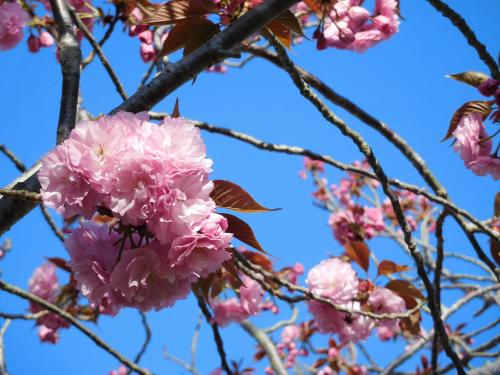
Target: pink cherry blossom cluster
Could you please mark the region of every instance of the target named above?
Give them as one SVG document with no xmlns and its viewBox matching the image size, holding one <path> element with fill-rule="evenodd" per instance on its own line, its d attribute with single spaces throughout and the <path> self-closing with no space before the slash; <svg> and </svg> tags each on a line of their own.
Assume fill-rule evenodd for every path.
<svg viewBox="0 0 500 375">
<path fill-rule="evenodd" d="M 218 270 L 223 262 L 232 257 L 227 250 L 232 236 L 227 230 L 227 220 L 214 212 L 216 203 L 209 197 L 214 185 L 208 178 L 213 162 L 205 157 L 205 146 L 197 128 L 182 119 L 165 119 L 160 126 L 147 121 L 147 113 L 137 115 L 121 112 L 111 116 L 103 116 L 96 120 L 80 122 L 65 141 L 43 159 L 39 175 L 44 203 L 68 217 L 80 215 L 88 219 L 103 214 L 114 218 L 107 224 L 85 222 L 71 234 L 65 243 L 71 258 L 69 263 L 83 295 L 95 306 L 106 305 L 113 312 L 124 306 L 135 307 L 144 311 L 172 306 L 176 300 L 187 297 L 191 284 Z"/>
<path fill-rule="evenodd" d="M 23 29 L 30 19 L 29 14 L 16 2 L 7 2 L 7 1 L 0 4 L 0 52 L 14 48 L 23 38 Z"/>
<path fill-rule="evenodd" d="M 324 49 L 329 47 L 352 50 L 358 52 L 363 52 L 379 42 L 389 38 L 397 32 L 399 27 L 398 4 L 397 0 L 376 0 L 374 14 L 370 14 L 368 10 L 361 6 L 363 2 L 362 0 L 341 0 L 335 2 L 323 19 L 313 36 L 317 41 L 317 49 Z"/>
<path fill-rule="evenodd" d="M 299 347 L 298 343 L 301 336 L 301 327 L 297 325 L 293 324 L 292 325 L 286 326 L 281 333 L 281 342 L 276 345 L 277 350 L 279 355 L 284 358 L 284 363 L 286 368 L 292 368 L 297 361 L 297 357 L 302 356 L 306 356 L 310 353 L 303 347 Z"/>
<path fill-rule="evenodd" d="M 258 315 L 265 307 L 265 303 L 263 301 L 264 292 L 259 284 L 259 283 L 245 275 L 240 278 L 243 284 L 238 291 L 238 298 L 233 297 L 225 300 L 221 300 L 217 298 L 211 299 L 210 304 L 214 313 L 213 320 L 222 327 L 224 327 L 233 322 L 240 323 L 250 317 Z"/>
<path fill-rule="evenodd" d="M 359 297 L 360 291 L 365 291 L 352 266 L 338 258 L 331 258 L 321 262 L 309 271 L 306 282 L 312 292 L 331 301 L 336 304 L 341 305 L 353 311 L 359 311 L 363 308 Z M 393 336 L 397 330 L 397 320 L 384 320 L 377 322 L 368 317 L 362 315 L 339 312 L 332 307 L 316 301 L 308 301 L 308 307 L 315 319 L 315 323 L 320 332 L 338 334 L 342 344 L 364 340 L 369 337 L 373 328 L 377 325 L 379 337 L 387 339 Z M 376 313 L 400 313 L 405 311 L 405 304 L 403 299 L 395 294 L 391 290 L 383 288 L 376 288 L 370 292 L 367 303 Z"/>
<path fill-rule="evenodd" d="M 129 36 L 137 36 L 141 43 L 140 50 L 140 54 L 141 58 L 144 62 L 148 62 L 154 60 L 157 55 L 154 45 L 154 35 L 152 30 L 146 25 L 142 23 L 144 19 L 142 12 L 138 8 L 134 8 L 130 14 L 129 19 Z M 163 40 L 166 38 L 167 34 L 164 33 Z"/>
<path fill-rule="evenodd" d="M 493 142 L 486 132 L 481 113 L 471 112 L 473 113 L 467 113 L 462 117 L 453 134 L 455 141 L 452 148 L 458 153 L 463 160 L 465 166 L 479 176 L 490 175 L 496 180 L 500 179 L 500 155 L 498 155 L 498 146 L 493 153 Z"/>
<path fill-rule="evenodd" d="M 51 263 L 46 263 L 35 270 L 29 282 L 29 289 L 31 293 L 51 303 L 56 303 L 61 290 L 56 273 L 56 267 Z M 55 343 L 59 340 L 59 329 L 69 327 L 69 323 L 58 315 L 52 313 L 48 313 L 37 320 L 38 332 L 39 337 L 42 342 Z M 29 309 L 32 313 L 36 313 L 46 310 L 41 306 L 32 302 Z"/>
</svg>

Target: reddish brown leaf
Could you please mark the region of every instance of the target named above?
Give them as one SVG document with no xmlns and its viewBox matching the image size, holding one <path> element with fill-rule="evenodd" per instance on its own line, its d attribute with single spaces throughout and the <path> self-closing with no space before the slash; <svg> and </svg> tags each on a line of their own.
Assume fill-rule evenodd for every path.
<svg viewBox="0 0 500 375">
<path fill-rule="evenodd" d="M 409 282 L 405 280 L 391 280 L 386 284 L 385 288 L 389 289 L 401 296 L 407 296 L 419 299 L 426 299 L 423 295 L 414 285 Z"/>
<path fill-rule="evenodd" d="M 266 26 L 287 49 L 290 49 L 291 45 L 291 31 L 286 27 L 277 21 L 276 20 L 271 22 Z"/>
<path fill-rule="evenodd" d="M 486 74 L 479 72 L 471 71 L 469 72 L 465 72 L 456 74 L 448 75 L 447 77 L 451 78 L 458 81 L 462 82 L 474 87 L 478 87 L 478 86 L 489 78 L 490 77 Z"/>
<path fill-rule="evenodd" d="M 214 180 L 214 189 L 211 194 L 211 197 L 218 207 L 241 212 L 253 213 L 251 212 L 265 212 L 278 210 L 280 209 L 269 209 L 256 202 L 248 193 L 235 183 L 223 180 Z"/>
<path fill-rule="evenodd" d="M 217 8 L 215 7 L 214 3 L 208 0 L 172 0 L 158 7 L 152 16 L 144 23 L 155 26 L 166 25 L 176 23 L 179 21 L 187 20 L 193 18 L 199 18 L 208 14 L 217 12 Z M 146 9 L 150 12 L 151 12 L 151 9 Z"/>
<path fill-rule="evenodd" d="M 500 246 L 499 241 L 495 241 L 492 237 L 490 240 L 490 252 L 493 258 L 498 265 L 500 265 Z"/>
<path fill-rule="evenodd" d="M 246 250 L 241 252 L 241 254 L 245 256 L 251 263 L 259 265 L 266 270 L 272 272 L 273 270 L 272 262 L 263 254 L 251 251 Z"/>
<path fill-rule="evenodd" d="M 235 216 L 227 213 L 220 214 L 225 217 L 228 223 L 228 228 L 226 232 L 233 233 L 234 237 L 248 245 L 258 250 L 267 254 L 267 252 L 265 251 L 257 240 L 250 226 L 246 222 Z"/>
<path fill-rule="evenodd" d="M 172 118 L 176 118 L 180 117 L 179 104 L 179 100 L 177 97 L 176 99 L 173 111 L 171 115 Z"/>
<path fill-rule="evenodd" d="M 404 300 L 406 309 L 409 310 L 413 309 L 414 308 L 418 305 L 418 303 L 416 299 L 410 296 L 401 296 L 403 295 L 399 296 Z"/>
<path fill-rule="evenodd" d="M 400 327 L 403 332 L 406 336 L 420 336 L 421 334 L 421 328 L 420 326 L 421 316 L 419 311 L 416 311 L 416 312 L 410 315 L 410 317 L 401 319 L 400 322 Z"/>
<path fill-rule="evenodd" d="M 462 105 L 453 115 L 446 135 L 442 141 L 444 141 L 450 138 L 457 127 L 461 119 L 465 114 L 472 113 L 480 113 L 485 120 L 492 110 L 490 102 L 486 101 L 471 101 Z"/>
<path fill-rule="evenodd" d="M 379 263 L 377 275 L 388 275 L 393 273 L 405 271 L 409 270 L 409 267 L 405 265 L 399 265 L 389 260 L 384 260 Z"/>
<path fill-rule="evenodd" d="M 497 192 L 495 197 L 494 206 L 494 216 L 496 217 L 500 217 L 500 192 Z"/>
<path fill-rule="evenodd" d="M 310 9 L 319 14 L 320 13 L 322 13 L 320 6 L 315 2 L 317 1 L 311 0 L 304 0 L 304 1 L 308 6 Z"/>
<path fill-rule="evenodd" d="M 277 22 L 288 29 L 292 32 L 296 34 L 301 36 L 305 36 L 300 23 L 299 21 L 294 14 L 294 13 L 289 10 L 287 10 L 275 19 L 274 21 Z"/>
<path fill-rule="evenodd" d="M 160 54 L 162 56 L 169 54 L 183 47 L 185 47 L 184 55 L 187 55 L 197 48 L 212 36 L 219 30 L 217 26 L 207 19 L 201 18 L 192 18 L 178 22 L 176 24 L 169 33 L 163 44 Z"/>
<path fill-rule="evenodd" d="M 218 26 L 212 22 L 206 19 L 199 19 L 196 24 L 193 24 L 193 27 L 187 36 L 185 43 L 183 54 L 185 56 L 191 53 L 210 39 L 213 35 L 217 34 L 220 30 Z"/>
<path fill-rule="evenodd" d="M 67 261 L 61 258 L 57 257 L 47 257 L 46 259 L 50 262 L 52 263 L 59 268 L 66 271 L 71 273 L 72 271 L 70 267 L 68 266 Z"/>
<path fill-rule="evenodd" d="M 370 251 L 368 247 L 365 242 L 361 241 L 351 241 L 346 243 L 344 247 L 347 255 L 363 269 L 368 273 L 369 265 L 369 259 Z"/>
</svg>

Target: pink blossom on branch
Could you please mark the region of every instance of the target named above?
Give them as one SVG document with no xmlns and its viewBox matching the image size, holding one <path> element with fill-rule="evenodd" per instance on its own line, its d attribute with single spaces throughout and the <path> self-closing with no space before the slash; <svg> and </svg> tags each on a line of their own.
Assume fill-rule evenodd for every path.
<svg viewBox="0 0 500 375">
<path fill-rule="evenodd" d="M 399 18 L 397 8 L 397 0 L 376 0 L 374 13 L 372 14 L 360 5 L 364 2 L 360 0 L 340 0 L 334 4 L 329 14 L 326 14 L 324 24 L 316 30 L 313 36 L 317 41 L 317 49 L 323 49 L 330 47 L 352 50 L 358 52 L 363 52 L 377 43 L 381 41 L 389 38 L 398 31 L 399 23 Z"/>
<path fill-rule="evenodd" d="M 349 241 L 357 241 L 365 239 L 371 239 L 385 228 L 383 212 L 379 207 L 354 206 L 343 210 L 332 213 L 329 220 L 329 224 L 332 228 L 335 237 L 339 242 L 343 244 Z"/>
<path fill-rule="evenodd" d="M 481 113 L 466 113 L 461 119 L 452 135 L 457 139 L 453 146 L 454 150 L 459 153 L 464 162 L 465 166 L 470 169 L 476 174 L 481 176 L 491 174 L 495 180 L 500 179 L 500 159 L 491 154 L 493 141 L 489 139 L 484 127 Z"/>
<path fill-rule="evenodd" d="M 406 309 L 404 300 L 389 289 L 383 288 L 375 288 L 370 294 L 368 302 L 372 307 L 374 312 L 378 314 L 391 313 L 403 313 Z M 378 322 L 378 329 L 377 333 L 380 339 L 385 340 L 393 337 L 398 327 L 398 320 L 393 320 L 385 319 Z"/>
</svg>

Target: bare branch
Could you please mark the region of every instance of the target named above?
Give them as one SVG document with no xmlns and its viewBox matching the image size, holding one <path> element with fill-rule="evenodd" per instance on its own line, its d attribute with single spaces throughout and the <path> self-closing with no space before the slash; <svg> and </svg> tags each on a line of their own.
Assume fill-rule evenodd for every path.
<svg viewBox="0 0 500 375">
<path fill-rule="evenodd" d="M 39 193 L 35 193 L 25 190 L 2 189 L 0 189 L 0 190 L 0 195 L 11 198 L 18 199 L 28 200 L 36 202 L 41 202 L 41 196 Z"/>
<path fill-rule="evenodd" d="M 24 172 L 26 169 L 25 165 L 22 162 L 11 150 L 4 145 L 0 143 L 0 151 L 6 155 L 12 162 L 19 171 Z"/>
<path fill-rule="evenodd" d="M 93 48 L 93 49 L 99 58 L 101 62 L 112 81 L 115 86 L 116 90 L 123 100 L 127 100 L 128 96 L 126 93 L 124 88 L 118 77 L 111 66 L 109 61 L 103 51 L 100 45 L 95 39 L 92 34 L 85 25 L 80 18 L 73 8 L 69 8 L 69 11 L 76 25 L 82 32 Z"/>
<path fill-rule="evenodd" d="M 269 360 L 270 364 L 274 371 L 276 375 L 288 375 L 283 363 L 280 358 L 276 348 L 272 341 L 264 331 L 256 327 L 250 322 L 247 319 L 240 324 L 260 345 L 265 352 Z"/>
<path fill-rule="evenodd" d="M 141 322 L 144 328 L 145 334 L 145 339 L 143 344 L 140 350 L 136 356 L 134 360 L 134 361 L 137 365 L 146 351 L 147 348 L 151 340 L 152 334 L 152 332 L 147 320 L 146 314 L 144 312 L 140 311 L 139 311 L 141 318 Z"/>
<path fill-rule="evenodd" d="M 454 10 L 441 0 L 426 0 L 430 4 L 445 17 L 449 19 L 453 23 L 466 39 L 469 45 L 475 49 L 479 57 L 488 67 L 492 77 L 500 81 L 500 72 L 494 58 L 489 54 L 484 44 L 481 43 L 477 38 L 474 32 L 460 15 Z"/>
<path fill-rule="evenodd" d="M 212 328 L 214 338 L 221 362 L 221 368 L 225 371 L 227 375 L 231 375 L 233 374 L 231 370 L 227 361 L 226 354 L 224 349 L 224 345 L 218 327 L 217 323 L 213 320 L 210 312 L 207 305 L 203 299 L 203 297 L 199 295 L 196 295 L 198 302 L 198 304 L 207 322 Z"/>
<path fill-rule="evenodd" d="M 418 250 L 412 235 L 412 230 L 405 216 L 404 212 L 397 196 L 391 188 L 386 175 L 369 144 L 365 141 L 361 135 L 350 128 L 327 107 L 316 94 L 312 92 L 301 76 L 288 56 L 284 47 L 271 33 L 266 32 L 265 36 L 274 47 L 285 69 L 302 95 L 315 106 L 327 121 L 334 125 L 341 131 L 343 135 L 351 139 L 365 157 L 378 179 L 385 194 L 390 200 L 398 222 L 404 234 L 404 239 L 413 258 L 416 264 L 418 274 L 424 283 L 429 301 L 428 303 L 437 332 L 446 353 L 457 367 L 457 372 L 461 375 L 465 375 L 465 372 L 457 355 L 449 342 L 443 322 L 438 313 L 434 293 L 433 287 L 426 273 L 422 257 Z"/>
<path fill-rule="evenodd" d="M 113 356 L 119 361 L 130 369 L 142 375 L 152 375 L 149 371 L 141 368 L 136 364 L 125 357 L 106 343 L 98 336 L 81 323 L 75 318 L 72 315 L 56 306 L 37 296 L 13 285 L 9 284 L 2 280 L 0 280 L 0 289 L 8 293 L 16 295 L 24 299 L 35 303 L 43 307 L 47 310 L 58 315 L 83 333 L 97 345 Z"/>
<path fill-rule="evenodd" d="M 8 328 L 11 323 L 11 319 L 6 319 L 2 326 L 1 328 L 0 326 L 0 375 L 8 375 L 5 359 L 5 353 L 4 336 Z"/>
</svg>

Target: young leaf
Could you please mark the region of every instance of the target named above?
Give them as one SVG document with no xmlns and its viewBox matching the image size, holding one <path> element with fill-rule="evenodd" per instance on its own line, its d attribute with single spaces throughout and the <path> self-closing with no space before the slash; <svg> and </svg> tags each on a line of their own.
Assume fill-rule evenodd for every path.
<svg viewBox="0 0 500 375">
<path fill-rule="evenodd" d="M 442 141 L 449 139 L 453 134 L 457 127 L 462 117 L 466 114 L 476 112 L 481 114 L 484 120 L 490 114 L 492 110 L 490 102 L 486 101 L 470 101 L 461 106 L 453 115 L 447 132 L 445 136 Z"/>
<path fill-rule="evenodd" d="M 500 246 L 499 241 L 495 241 L 492 237 L 490 240 L 490 252 L 493 258 L 497 264 L 498 265 L 500 266 Z"/>
<path fill-rule="evenodd" d="M 214 3 L 208 0 L 172 0 L 158 7 L 152 16 L 144 23 L 155 26 L 166 25 L 176 23 L 179 21 L 187 20 L 193 18 L 199 18 L 211 13 L 217 12 L 217 9 Z"/>
<path fill-rule="evenodd" d="M 280 209 L 269 209 L 256 202 L 248 193 L 235 183 L 223 180 L 214 180 L 214 189 L 211 194 L 211 197 L 218 207 L 241 212 L 246 212 L 250 213 L 257 212 L 262 212 L 275 211 Z"/>
<path fill-rule="evenodd" d="M 405 271 L 409 270 L 409 267 L 405 265 L 399 265 L 389 260 L 385 260 L 381 261 L 378 267 L 377 275 L 388 275 L 393 273 Z"/>
<path fill-rule="evenodd" d="M 369 259 L 370 251 L 368 247 L 365 242 L 361 241 L 351 241 L 346 243 L 344 247 L 348 256 L 362 268 L 366 272 L 368 272 L 369 266 Z"/>
<path fill-rule="evenodd" d="M 206 19 L 198 19 L 189 33 L 186 39 L 183 54 L 184 56 L 188 55 L 209 40 L 213 35 L 217 34 L 220 30 L 218 26 L 212 22 Z"/>
<path fill-rule="evenodd" d="M 294 14 L 294 13 L 289 10 L 287 10 L 275 19 L 275 22 L 277 22 L 285 27 L 294 33 L 301 36 L 305 36 L 299 21 Z"/>
<path fill-rule="evenodd" d="M 489 76 L 485 74 L 480 72 L 471 71 L 469 72 L 465 72 L 456 74 L 448 75 L 447 77 L 451 78 L 458 81 L 462 82 L 474 87 L 478 87 L 478 86 L 489 78 Z"/>
<path fill-rule="evenodd" d="M 227 231 L 230 233 L 233 233 L 234 237 L 252 247 L 258 250 L 267 254 L 267 252 L 265 251 L 257 240 L 251 228 L 247 223 L 235 216 L 227 213 L 220 214 L 225 217 L 228 223 L 228 227 Z"/>
<path fill-rule="evenodd" d="M 405 280 L 391 280 L 386 284 L 385 288 L 389 289 L 393 291 L 397 294 L 401 296 L 407 296 L 419 299 L 425 299 L 424 295 L 412 284 Z"/>
<path fill-rule="evenodd" d="M 290 49 L 291 45 L 291 34 L 290 30 L 275 20 L 271 22 L 266 26 L 287 49 Z"/>
<path fill-rule="evenodd" d="M 415 311 L 415 312 L 408 317 L 409 318 L 404 318 L 400 320 L 400 327 L 403 333 L 407 336 L 420 336 L 421 334 L 421 328 L 420 326 L 421 316 L 419 311 Z"/>
<path fill-rule="evenodd" d="M 500 217 L 500 192 L 497 192 L 495 196 L 494 207 L 494 216 L 496 217 Z"/>
<path fill-rule="evenodd" d="M 242 250 L 244 251 L 239 252 L 247 259 L 252 263 L 256 264 L 260 266 L 266 270 L 271 272 L 273 271 L 273 267 L 272 263 L 267 256 L 261 253 L 259 253 L 247 250 Z"/>
<path fill-rule="evenodd" d="M 180 117 L 179 104 L 179 100 L 177 97 L 176 99 L 173 111 L 171 115 L 172 118 L 176 118 Z"/>
</svg>

